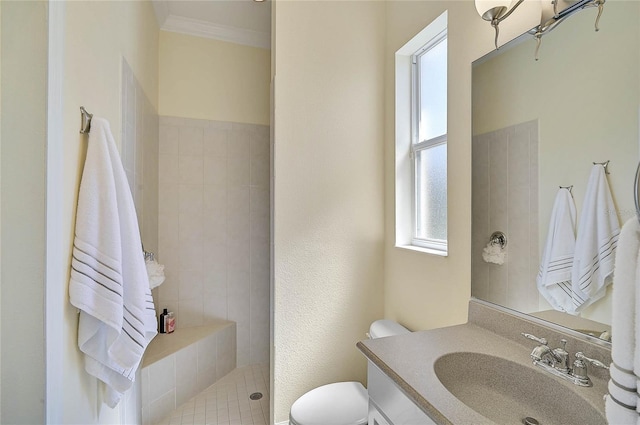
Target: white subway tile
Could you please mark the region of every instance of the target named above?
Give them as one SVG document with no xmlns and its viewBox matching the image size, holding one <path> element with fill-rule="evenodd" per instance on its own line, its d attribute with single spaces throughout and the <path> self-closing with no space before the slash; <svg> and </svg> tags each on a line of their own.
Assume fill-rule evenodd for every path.
<svg viewBox="0 0 640 425">
<path fill-rule="evenodd" d="M 187 243 L 198 244 L 201 248 L 204 239 L 203 232 L 204 222 L 203 213 L 201 211 L 194 213 L 180 213 L 179 218 L 179 233 L 180 243 Z"/>
<path fill-rule="evenodd" d="M 192 299 L 201 298 L 204 292 L 203 287 L 204 287 L 203 274 L 203 270 L 181 270 L 179 274 L 179 295 L 180 299 Z"/>
<path fill-rule="evenodd" d="M 179 173 L 178 154 L 168 154 L 162 153 L 158 155 L 159 161 L 159 168 L 158 175 L 159 183 L 166 183 L 173 184 L 178 183 L 179 177 Z"/>
<path fill-rule="evenodd" d="M 227 184 L 229 188 L 233 188 L 249 186 L 251 181 L 251 161 L 248 155 L 247 156 L 229 157 L 227 163 L 227 168 L 226 172 Z"/>
<path fill-rule="evenodd" d="M 174 389 L 176 384 L 175 376 L 175 358 L 172 356 L 168 356 L 152 364 L 148 367 L 149 371 L 149 399 L 152 403 L 163 396 L 170 391 Z"/>
<path fill-rule="evenodd" d="M 159 153 L 162 154 L 178 155 L 179 151 L 179 127 L 164 125 L 161 124 L 159 132 Z"/>
<path fill-rule="evenodd" d="M 204 164 L 203 177 L 205 185 L 226 185 L 228 180 L 227 175 L 227 162 L 226 157 L 218 156 L 206 156 L 203 158 Z"/>
<path fill-rule="evenodd" d="M 180 314 L 176 316 L 176 323 L 179 323 L 181 327 L 185 328 L 187 327 L 202 326 L 203 322 L 203 302 L 202 297 L 192 299 L 180 299 L 179 306 Z"/>
<path fill-rule="evenodd" d="M 157 423 L 168 415 L 177 407 L 176 402 L 176 392 L 174 387 L 171 391 L 165 394 L 160 398 L 154 401 L 150 405 L 150 417 L 152 425 Z"/>
<path fill-rule="evenodd" d="M 195 388 L 194 384 L 197 378 L 197 360 L 198 356 L 196 344 L 191 344 L 175 353 L 176 361 L 175 359 L 176 367 L 176 387 L 186 386 L 191 385 Z"/>
<path fill-rule="evenodd" d="M 203 210 L 204 194 L 204 187 L 200 184 L 194 184 L 192 185 L 179 185 L 179 209 L 180 213 L 201 214 Z"/>
<path fill-rule="evenodd" d="M 204 146 L 203 151 L 205 156 L 217 157 L 219 158 L 226 159 L 227 155 L 227 146 L 229 139 L 229 130 L 222 128 L 208 128 L 204 130 Z"/>
<path fill-rule="evenodd" d="M 181 127 L 179 134 L 179 152 L 180 156 L 199 156 L 203 155 L 203 138 L 204 132 L 203 128 L 193 127 Z"/>
<path fill-rule="evenodd" d="M 203 184 L 203 160 L 202 156 L 179 156 L 179 184 Z"/>
<path fill-rule="evenodd" d="M 197 366 L 198 374 L 203 373 L 207 370 L 213 369 L 214 378 L 215 380 L 215 366 L 216 360 L 217 340 L 214 333 L 197 342 Z"/>
</svg>

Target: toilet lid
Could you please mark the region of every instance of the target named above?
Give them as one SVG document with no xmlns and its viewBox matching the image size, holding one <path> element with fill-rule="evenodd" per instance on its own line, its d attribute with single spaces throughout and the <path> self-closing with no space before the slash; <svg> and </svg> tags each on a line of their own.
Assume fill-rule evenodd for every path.
<svg viewBox="0 0 640 425">
<path fill-rule="evenodd" d="M 368 397 L 366 389 L 358 382 L 340 382 L 326 385 L 313 389 L 302 396 L 291 406 L 290 418 L 294 424 L 301 425 L 367 425 L 368 405 Z"/>
</svg>

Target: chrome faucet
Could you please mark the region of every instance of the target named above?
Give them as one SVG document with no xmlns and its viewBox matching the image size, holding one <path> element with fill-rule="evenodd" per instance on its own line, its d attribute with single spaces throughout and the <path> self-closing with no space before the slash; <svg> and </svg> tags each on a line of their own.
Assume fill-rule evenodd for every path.
<svg viewBox="0 0 640 425">
<path fill-rule="evenodd" d="M 534 348 L 530 355 L 535 365 L 540 367 L 550 373 L 563 379 L 570 381 L 579 386 L 592 386 L 591 381 L 587 374 L 587 366 L 585 362 L 588 362 L 597 367 L 609 369 L 603 362 L 586 357 L 581 351 L 575 354 L 576 359 L 571 368 L 569 364 L 569 355 L 566 349 L 567 340 L 561 339 L 562 346 L 554 349 L 550 348 L 546 339 L 537 337 L 527 333 L 521 333 L 524 337 L 535 341 L 541 344 Z"/>
</svg>

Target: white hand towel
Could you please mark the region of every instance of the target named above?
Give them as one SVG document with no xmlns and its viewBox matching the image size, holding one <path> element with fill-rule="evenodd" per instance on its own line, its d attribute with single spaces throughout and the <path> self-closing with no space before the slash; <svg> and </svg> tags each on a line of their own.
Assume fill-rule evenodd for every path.
<svg viewBox="0 0 640 425">
<path fill-rule="evenodd" d="M 587 186 L 582 212 L 578 224 L 574 262 L 572 273 L 572 283 L 574 293 L 581 294 L 585 302 L 578 307 L 579 311 L 603 297 L 607 286 L 610 282 L 614 267 L 615 252 L 620 231 L 620 227 L 604 168 L 601 164 L 595 164 L 592 169 Z"/>
<path fill-rule="evenodd" d="M 612 299 L 612 358 L 613 362 L 610 368 L 609 394 L 606 401 L 605 409 L 608 422 L 612 424 L 636 424 L 639 418 L 635 410 L 638 405 L 638 400 L 636 376 L 640 370 L 640 357 L 635 354 L 640 352 L 640 324 L 637 318 L 637 313 L 640 309 L 640 293 L 637 289 L 640 282 L 640 222 L 634 217 L 625 223 L 621 231 L 615 265 Z"/>
<path fill-rule="evenodd" d="M 575 232 L 576 218 L 577 214 L 573 198 L 569 190 L 562 187 L 557 193 L 552 211 L 547 238 L 537 279 L 537 286 L 540 293 L 551 305 L 556 310 L 573 313 L 582 302 L 573 292 L 571 282 L 571 272 L 573 263 L 576 237 Z"/>
<path fill-rule="evenodd" d="M 81 310 L 78 337 L 79 348 L 85 355 L 85 370 L 107 384 L 107 405 L 115 407 L 125 391 L 131 387 L 135 379 L 135 373 L 146 347 L 157 332 L 154 307 L 145 265 L 134 203 L 121 161 L 107 121 L 95 116 L 92 120 L 87 153 L 79 192 L 71 274 L 69 286 L 70 302 Z"/>
</svg>

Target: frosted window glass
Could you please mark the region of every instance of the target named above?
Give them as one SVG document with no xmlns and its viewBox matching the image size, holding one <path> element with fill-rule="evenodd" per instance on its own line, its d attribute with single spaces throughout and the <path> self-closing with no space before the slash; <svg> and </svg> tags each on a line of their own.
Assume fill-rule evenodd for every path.
<svg viewBox="0 0 640 425">
<path fill-rule="evenodd" d="M 419 57 L 420 80 L 419 85 L 419 106 L 420 110 L 419 117 L 419 133 L 417 142 L 421 142 L 427 140 L 446 134 L 447 130 L 447 40 L 446 38 Z"/>
<path fill-rule="evenodd" d="M 447 147 L 446 143 L 422 149 L 416 152 L 416 238 L 430 240 L 445 241 L 447 237 Z"/>
</svg>

